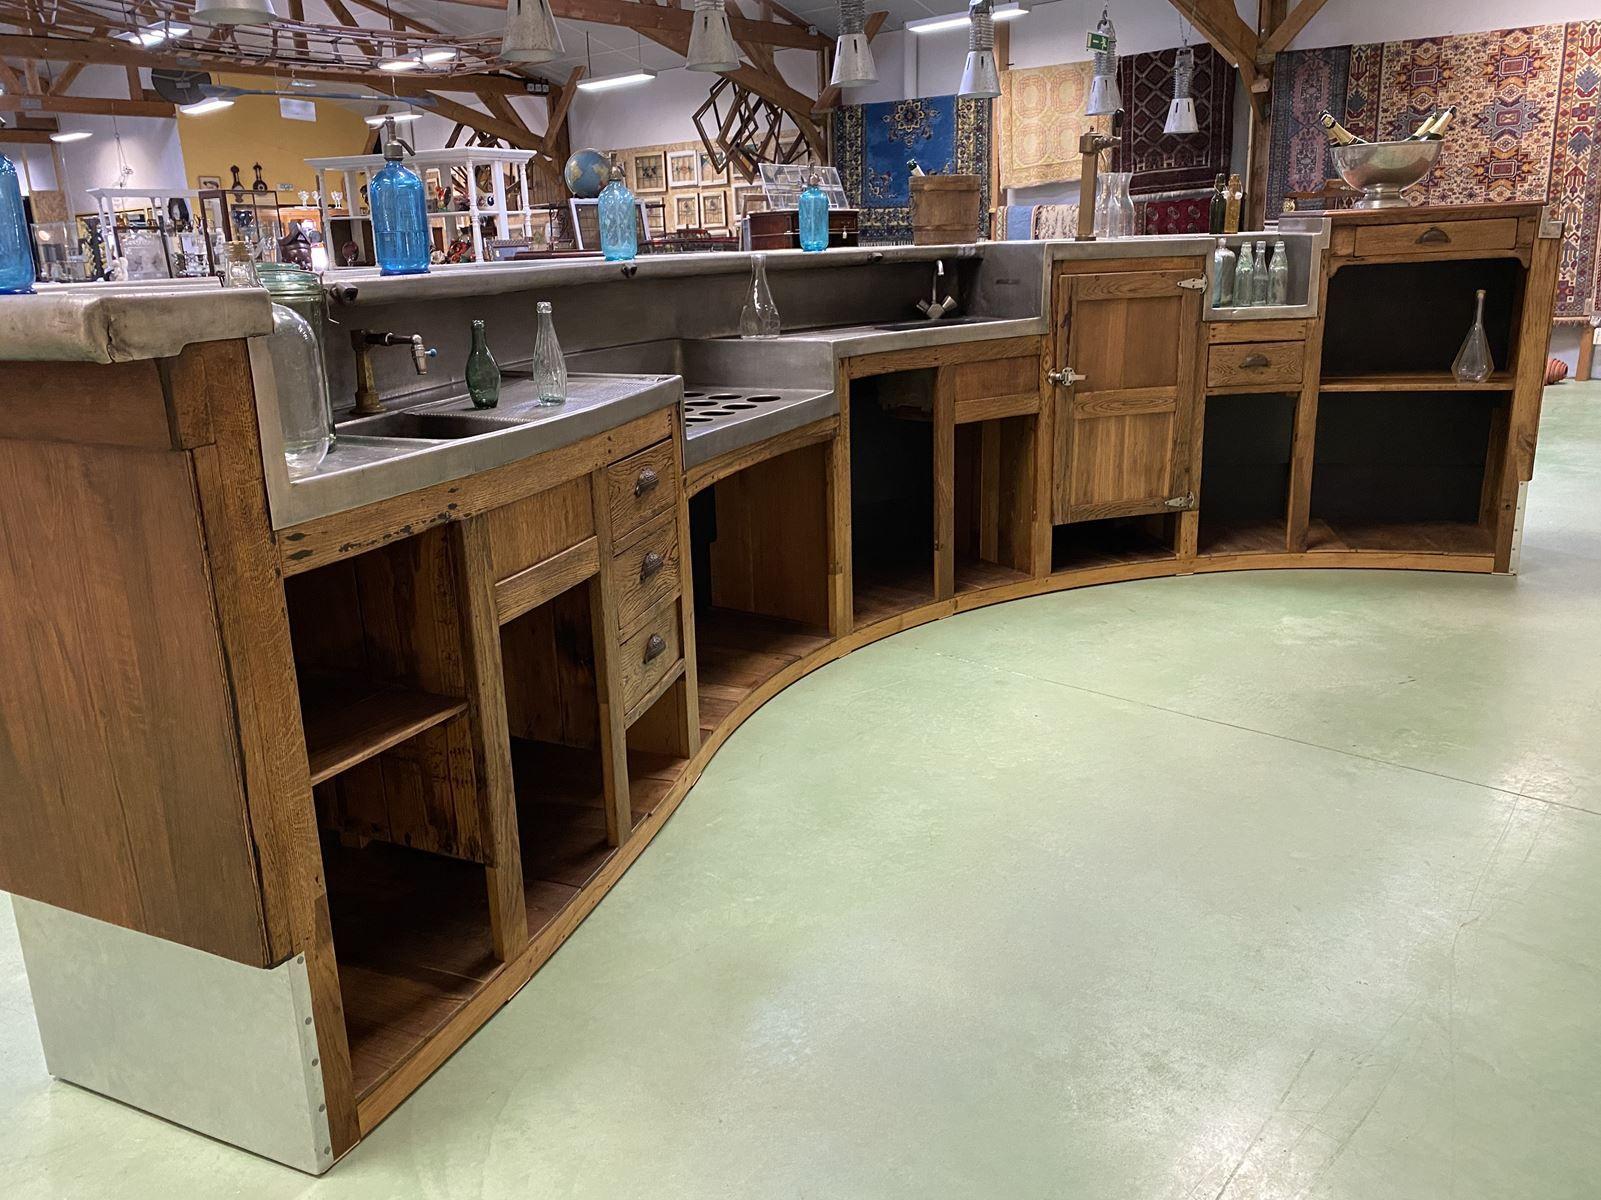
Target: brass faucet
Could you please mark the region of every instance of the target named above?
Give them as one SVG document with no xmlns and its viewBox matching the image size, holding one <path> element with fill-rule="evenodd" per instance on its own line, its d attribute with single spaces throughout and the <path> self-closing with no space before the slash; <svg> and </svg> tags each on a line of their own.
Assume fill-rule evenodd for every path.
<svg viewBox="0 0 1601 1200">
<path fill-rule="evenodd" d="M 401 334 L 354 329 L 351 333 L 351 343 L 356 357 L 357 371 L 356 403 L 353 412 L 354 416 L 371 416 L 383 412 L 371 358 L 372 348 L 380 346 L 409 346 L 415 370 L 419 376 L 427 375 L 427 360 L 437 356 L 437 350 L 426 346 L 420 334 Z"/>
<path fill-rule="evenodd" d="M 1080 137 L 1081 170 L 1076 240 L 1084 241 L 1095 240 L 1095 202 L 1099 156 L 1102 151 L 1114 148 L 1120 142 L 1119 131 L 1125 110 L 1119 109 L 1112 114 L 1110 134 L 1087 129 Z"/>
</svg>

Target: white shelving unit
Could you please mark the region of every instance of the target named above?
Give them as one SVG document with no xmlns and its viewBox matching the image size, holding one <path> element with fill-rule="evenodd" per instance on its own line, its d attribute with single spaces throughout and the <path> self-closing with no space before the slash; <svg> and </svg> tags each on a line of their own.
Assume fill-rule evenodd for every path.
<svg viewBox="0 0 1601 1200">
<path fill-rule="evenodd" d="M 485 261 L 482 217 L 494 218 L 497 238 L 532 237 L 536 218 L 529 206 L 527 165 L 533 155 L 527 150 L 475 147 L 419 151 L 405 159 L 405 165 L 424 178 L 429 170 L 437 170 L 447 181 L 458 167 L 464 169 L 469 184 L 467 209 L 429 212 L 430 222 L 469 223 L 475 259 Z M 333 221 L 370 222 L 370 212 L 359 211 L 361 190 L 384 166 L 381 154 L 307 159 L 306 163 L 316 172 L 323 231 L 334 258 L 338 249 L 329 233 Z M 475 170 L 491 166 L 493 205 L 480 207 Z M 508 177 L 515 179 L 522 206 L 510 209 L 507 201 Z M 345 205 L 338 210 L 331 205 L 331 192 L 340 191 Z M 514 222 L 521 224 L 514 234 Z"/>
</svg>

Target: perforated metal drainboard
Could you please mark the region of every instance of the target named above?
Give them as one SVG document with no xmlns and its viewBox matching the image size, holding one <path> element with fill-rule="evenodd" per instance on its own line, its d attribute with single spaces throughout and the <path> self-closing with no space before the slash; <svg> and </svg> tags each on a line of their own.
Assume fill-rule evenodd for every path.
<svg viewBox="0 0 1601 1200">
<path fill-rule="evenodd" d="M 703 391 L 690 389 L 684 392 L 685 423 L 691 432 L 709 431 L 709 427 L 728 424 L 743 419 L 745 414 L 754 412 L 763 406 L 782 402 L 786 398 L 774 392 Z"/>
</svg>

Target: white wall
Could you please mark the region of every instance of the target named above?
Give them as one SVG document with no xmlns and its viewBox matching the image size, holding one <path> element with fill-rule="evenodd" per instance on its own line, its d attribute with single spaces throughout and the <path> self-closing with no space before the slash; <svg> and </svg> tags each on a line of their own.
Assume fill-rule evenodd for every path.
<svg viewBox="0 0 1601 1200">
<path fill-rule="evenodd" d="M 1291 49 L 1403 40 L 1442 35 L 1597 19 L 1601 14 L 1601 5 L 1595 0 L 1520 0 L 1515 4 L 1505 0 L 1335 0 L 1324 7 L 1291 44 Z"/>
</svg>

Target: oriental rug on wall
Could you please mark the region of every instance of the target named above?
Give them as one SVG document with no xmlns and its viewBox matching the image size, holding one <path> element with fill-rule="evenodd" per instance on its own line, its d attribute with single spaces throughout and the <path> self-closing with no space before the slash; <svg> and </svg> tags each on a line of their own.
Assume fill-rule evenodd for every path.
<svg viewBox="0 0 1601 1200">
<path fill-rule="evenodd" d="M 1080 173 L 1079 138 L 1088 127 L 1104 128 L 1105 119 L 1085 116 L 1092 64 L 1087 61 L 1032 68 L 1014 68 L 1001 73 L 1001 94 L 997 123 L 1001 187 L 1020 188 L 1079 179 Z"/>
<path fill-rule="evenodd" d="M 986 237 L 990 196 L 990 104 L 949 95 L 842 107 L 834 117 L 834 157 L 846 194 L 859 209 L 860 238 L 864 242 L 911 242 L 909 161 L 915 161 L 927 174 L 975 174 L 981 179 L 982 232 Z"/>
<path fill-rule="evenodd" d="M 1139 195 L 1212 187 L 1216 175 L 1229 173 L 1235 72 L 1209 44 L 1194 47 L 1193 95 L 1198 133 L 1181 135 L 1165 134 L 1164 127 L 1173 91 L 1174 49 L 1123 56 L 1119 61 L 1118 83 L 1126 110 L 1116 169 L 1135 172 L 1130 192 Z M 1013 186 L 1003 175 L 1004 186 Z"/>
<path fill-rule="evenodd" d="M 1334 173 L 1316 114 L 1326 107 L 1359 136 L 1373 140 L 1406 137 L 1434 108 L 1454 104 L 1459 110 L 1434 172 L 1407 194 L 1414 203 L 1449 204 L 1539 200 L 1553 205 L 1565 223 L 1557 297 L 1558 316 L 1579 316 L 1596 311 L 1601 284 L 1597 226 L 1601 221 L 1601 20 L 1284 53 L 1276 62 L 1268 190 L 1269 211 L 1280 211 L 1286 191 L 1317 191 Z"/>
</svg>

